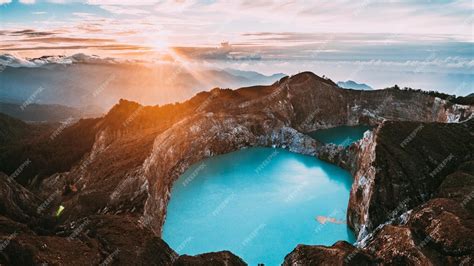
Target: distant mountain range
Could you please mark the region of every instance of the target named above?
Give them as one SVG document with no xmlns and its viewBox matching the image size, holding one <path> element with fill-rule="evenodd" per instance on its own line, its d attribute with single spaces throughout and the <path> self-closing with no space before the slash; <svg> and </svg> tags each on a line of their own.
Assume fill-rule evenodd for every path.
<svg viewBox="0 0 474 266">
<path fill-rule="evenodd" d="M 233 75 L 243 77 L 247 79 L 256 81 L 258 83 L 253 83 L 256 84 L 261 84 L 268 83 L 269 79 L 275 81 L 280 79 L 287 75 L 283 73 L 278 73 L 268 76 L 262 74 L 254 71 L 246 71 L 233 69 L 229 68 L 226 68 L 223 70 Z"/>
<path fill-rule="evenodd" d="M 337 85 L 342 88 L 360 90 L 372 90 L 374 89 L 370 86 L 366 84 L 362 83 L 358 83 L 354 81 L 350 80 L 346 81 L 341 81 L 337 82 Z"/>
<path fill-rule="evenodd" d="M 111 58 L 103 58 L 81 54 L 77 54 L 69 57 L 59 56 L 44 56 L 39 58 L 27 59 L 20 58 L 10 55 L 0 55 L 0 80 L 0 101 L 7 102 L 23 102 L 29 100 L 37 103 L 48 104 L 58 104 L 75 107 L 98 106 L 107 110 L 120 99 L 125 98 L 151 105 L 171 103 L 184 100 L 201 91 L 206 91 L 216 87 L 233 88 L 262 84 L 271 84 L 285 75 L 279 74 L 266 76 L 257 72 L 229 69 L 199 68 L 174 62 L 163 62 L 152 64 L 141 61 L 120 60 Z"/>
</svg>

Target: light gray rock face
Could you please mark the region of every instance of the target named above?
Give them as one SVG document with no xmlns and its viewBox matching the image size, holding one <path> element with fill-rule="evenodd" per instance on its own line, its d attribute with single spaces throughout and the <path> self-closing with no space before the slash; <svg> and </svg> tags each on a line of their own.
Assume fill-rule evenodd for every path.
<svg viewBox="0 0 474 266">
<path fill-rule="evenodd" d="M 348 222 L 358 234 L 358 240 L 366 235 L 371 228 L 369 228 L 369 215 L 368 210 L 372 195 L 374 191 L 375 181 L 377 170 L 375 162 L 377 139 L 377 135 L 379 127 L 372 132 L 365 134 L 364 138 L 356 144 L 359 151 L 356 156 L 356 168 L 354 176 L 354 181 L 351 188 L 350 199 L 350 210 L 348 210 Z M 357 202 L 353 205 L 351 202 Z"/>
</svg>

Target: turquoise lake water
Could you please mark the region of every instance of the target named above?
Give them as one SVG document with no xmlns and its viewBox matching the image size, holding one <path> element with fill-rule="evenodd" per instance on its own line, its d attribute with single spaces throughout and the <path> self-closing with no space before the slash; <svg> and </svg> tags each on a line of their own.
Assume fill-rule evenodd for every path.
<svg viewBox="0 0 474 266">
<path fill-rule="evenodd" d="M 215 251 L 228 250 L 239 256 L 250 265 L 261 263 L 268 265 L 281 265 L 285 256 L 299 244 L 317 244 L 330 245 L 339 240 L 345 240 L 352 243 L 356 240 L 346 224 L 346 213 L 352 180 L 349 172 L 313 157 L 296 154 L 283 149 L 261 148 L 251 148 L 207 159 L 190 167 L 174 184 L 163 231 L 163 238 L 177 253 L 192 255 Z"/>
<path fill-rule="evenodd" d="M 343 126 L 327 129 L 319 130 L 309 133 L 310 136 L 324 143 L 331 143 L 344 146 L 348 146 L 354 142 L 362 138 L 365 131 L 372 129 L 368 126 Z"/>
</svg>

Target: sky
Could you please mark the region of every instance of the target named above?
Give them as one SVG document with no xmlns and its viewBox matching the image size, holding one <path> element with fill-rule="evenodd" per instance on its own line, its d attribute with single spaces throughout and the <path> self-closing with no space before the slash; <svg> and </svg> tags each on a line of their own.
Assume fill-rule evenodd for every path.
<svg viewBox="0 0 474 266">
<path fill-rule="evenodd" d="M 207 0 L 135 0 L 0 0 L 0 52 L 25 57 L 37 57 L 45 55 L 70 55 L 78 53 L 93 54 L 105 57 L 154 60 L 181 60 L 208 66 L 230 67 L 245 70 L 253 70 L 268 74 L 281 72 L 291 74 L 301 71 L 310 70 L 341 80 L 354 79 L 378 87 L 393 85 L 394 81 L 408 79 L 407 85 L 433 89 L 453 89 L 462 86 L 462 92 L 472 90 L 474 62 L 473 33 L 474 1 L 451 1 L 445 0 L 405 1 L 401 0 L 323 1 L 288 0 L 284 1 L 260 0 L 241 0 L 229 1 Z"/>
</svg>

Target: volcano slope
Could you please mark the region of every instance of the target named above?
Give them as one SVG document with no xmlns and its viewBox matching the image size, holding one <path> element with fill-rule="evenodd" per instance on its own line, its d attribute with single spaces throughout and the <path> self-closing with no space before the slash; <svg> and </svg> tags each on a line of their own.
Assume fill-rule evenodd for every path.
<svg viewBox="0 0 474 266">
<path fill-rule="evenodd" d="M 65 128 L 44 129 L 31 140 L 27 129 L 22 138 L 10 138 L 3 149 L 14 156 L 18 165 L 30 158 L 53 160 L 49 164 L 34 164 L 35 159 L 31 159 L 31 169 L 12 173 L 12 162 L 1 158 L 0 170 L 11 175 L 1 177 L 5 187 L 1 195 L 5 203 L 1 210 L 5 225 L 0 236 L 8 243 L 1 253 L 5 264 L 21 261 L 36 263 L 64 264 L 68 263 L 85 264 L 109 260 L 121 264 L 140 264 L 146 260 L 162 265 L 180 264 L 219 263 L 243 264 L 242 260 L 227 252 L 213 253 L 192 257 L 177 256 L 160 238 L 173 183 L 190 165 L 208 157 L 254 146 L 269 146 L 286 148 L 294 152 L 316 156 L 340 165 L 351 171 L 355 178 L 348 210 L 348 221 L 358 235 L 361 245 L 357 248 L 340 244 L 345 251 L 340 253 L 344 261 L 354 253 L 364 252 L 364 258 L 371 262 L 383 260 L 387 257 L 377 253 L 377 248 L 385 248 L 383 244 L 375 245 L 380 226 L 394 219 L 391 215 L 405 198 L 396 195 L 414 195 L 413 200 L 406 203 L 407 210 L 426 204 L 437 195 L 457 190 L 457 178 L 447 185 L 441 176 L 472 157 L 469 148 L 472 143 L 472 123 L 466 122 L 472 115 L 474 107 L 459 105 L 418 92 L 391 89 L 368 91 L 344 90 L 328 79 L 321 78 L 308 71 L 291 77 L 286 77 L 270 86 L 257 86 L 235 90 L 219 89 L 200 93 L 186 102 L 161 106 L 144 106 L 123 99 L 102 118 L 82 120 Z M 314 130 L 338 126 L 360 124 L 377 126 L 376 130 L 357 143 L 346 149 L 332 145 L 324 145 L 304 134 Z M 412 128 L 420 126 L 432 128 L 432 138 L 420 144 L 417 135 L 404 146 L 409 152 L 419 152 L 414 158 L 410 154 L 398 157 L 401 136 L 410 136 Z M 449 166 L 440 170 L 431 178 L 429 170 L 435 165 L 444 162 L 446 150 L 453 153 Z M 303 252 L 320 247 L 309 247 L 290 256 L 289 264 L 296 263 L 307 254 Z M 433 155 L 429 142 L 435 140 L 447 144 Z M 58 167 L 54 160 L 69 152 L 74 155 Z M 422 175 L 413 176 L 419 157 L 423 168 Z M 65 210 L 58 216 L 53 215 L 61 204 Z M 460 140 L 459 145 L 450 150 L 446 147 Z M 447 127 L 439 137 L 437 127 Z M 48 151 L 32 148 L 48 146 Z M 80 148 L 70 143 L 76 143 L 81 138 Z M 365 245 L 373 248 L 375 252 L 368 252 Z M 464 122 L 447 126 L 446 122 Z M 391 232 L 395 238 L 403 234 Z M 446 189 L 442 192 L 437 190 L 443 185 Z M 377 169 L 382 169 L 384 174 L 377 174 Z M 15 180 L 27 188 L 26 192 Z M 394 179 L 401 171 L 402 177 Z M 390 182 L 398 179 L 399 184 Z"/>
</svg>

